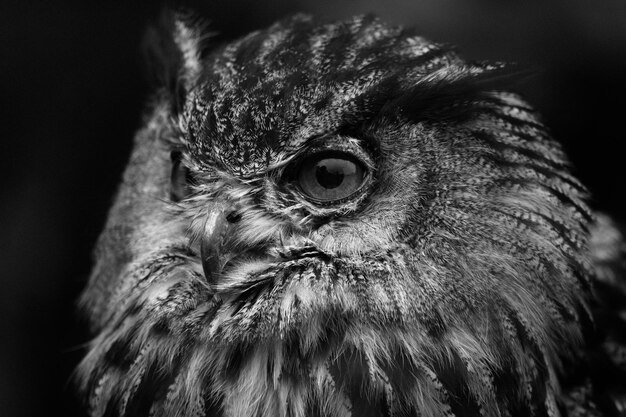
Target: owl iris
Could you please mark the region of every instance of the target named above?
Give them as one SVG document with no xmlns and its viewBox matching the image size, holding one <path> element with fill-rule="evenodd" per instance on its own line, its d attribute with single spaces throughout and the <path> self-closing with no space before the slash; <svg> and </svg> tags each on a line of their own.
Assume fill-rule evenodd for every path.
<svg viewBox="0 0 626 417">
<path fill-rule="evenodd" d="M 326 153 L 322 153 L 309 158 L 305 160 L 300 169 L 298 176 L 298 180 L 303 192 L 313 199 L 326 202 L 338 200 L 348 197 L 358 190 L 363 181 L 364 175 L 364 171 L 360 163 L 347 154 Z"/>
</svg>

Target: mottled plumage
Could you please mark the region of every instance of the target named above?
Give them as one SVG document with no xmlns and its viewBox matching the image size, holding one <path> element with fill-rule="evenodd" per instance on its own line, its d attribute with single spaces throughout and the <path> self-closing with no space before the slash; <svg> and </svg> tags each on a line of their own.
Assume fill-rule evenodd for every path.
<svg viewBox="0 0 626 417">
<path fill-rule="evenodd" d="M 77 372 L 92 415 L 216 416 L 233 417 L 274 416 L 609 416 L 624 411 L 624 311 L 624 248 L 620 234 L 608 217 L 591 213 L 585 187 L 571 174 L 567 158 L 527 103 L 502 89 L 510 70 L 504 65 L 467 62 L 450 49 L 368 16 L 322 25 L 298 15 L 223 46 L 208 46 L 207 31 L 196 19 L 178 14 L 168 21 L 172 35 L 153 43 L 152 56 L 160 57 L 161 87 L 154 96 L 96 251 L 96 265 L 82 300 L 96 336 Z M 332 181 L 357 184 L 343 195 Z M 603 381 L 597 375 L 601 365 L 611 372 Z"/>
</svg>

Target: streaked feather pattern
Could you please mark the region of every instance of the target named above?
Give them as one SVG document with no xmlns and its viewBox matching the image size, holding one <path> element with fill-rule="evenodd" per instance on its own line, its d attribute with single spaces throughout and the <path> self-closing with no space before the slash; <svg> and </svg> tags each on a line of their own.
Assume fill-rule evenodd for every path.
<svg viewBox="0 0 626 417">
<path fill-rule="evenodd" d="M 498 90 L 509 71 L 505 65 L 467 62 L 447 47 L 429 42 L 406 29 L 386 26 L 371 15 L 319 26 L 307 16 L 296 16 L 221 47 L 207 48 L 206 29 L 193 18 L 177 16 L 170 23 L 180 77 L 174 89 L 166 84 L 155 96 L 96 251 L 96 265 L 82 300 L 96 336 L 79 370 L 81 388 L 87 395 L 92 416 L 329 416 L 608 416 L 626 404 L 623 381 L 599 392 L 593 374 L 580 371 L 598 357 L 621 364 L 613 372 L 625 372 L 624 333 L 597 339 L 592 358 L 584 339 L 592 333 L 591 315 L 598 307 L 591 288 L 624 288 L 621 235 L 605 216 L 597 220 L 587 204 L 587 191 L 572 174 L 562 148 L 551 138 L 532 108 L 515 95 Z M 303 198 L 284 180 L 291 164 L 311 148 L 329 143 L 372 155 L 373 181 L 365 194 L 336 208 L 315 205 Z M 216 278 L 204 276 L 199 243 L 210 230 L 209 214 L 226 203 L 237 207 L 238 219 L 219 240 L 238 252 Z M 189 197 L 176 202 L 170 200 L 170 152 L 178 151 L 193 180 Z M 625 317 L 606 312 L 623 329 Z"/>
</svg>

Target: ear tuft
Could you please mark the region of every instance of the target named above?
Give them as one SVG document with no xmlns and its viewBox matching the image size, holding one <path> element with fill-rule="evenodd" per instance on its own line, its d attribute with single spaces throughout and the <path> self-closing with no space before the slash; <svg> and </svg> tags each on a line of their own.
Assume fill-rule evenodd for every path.
<svg viewBox="0 0 626 417">
<path fill-rule="evenodd" d="M 173 97 L 179 97 L 189 91 L 200 75 L 202 68 L 202 57 L 206 51 L 207 41 L 212 35 L 207 29 L 207 24 L 190 11 L 165 9 L 162 13 L 158 21 L 147 30 L 143 42 L 143 48 L 150 82 L 158 88 L 163 88 Z"/>
<path fill-rule="evenodd" d="M 193 13 L 189 11 L 176 11 L 173 16 L 174 26 L 173 39 L 181 54 L 182 58 L 180 71 L 180 75 L 187 85 L 194 82 L 198 77 L 201 71 L 201 64 L 202 54 L 206 41 L 212 35 L 207 30 L 207 24 Z"/>
</svg>

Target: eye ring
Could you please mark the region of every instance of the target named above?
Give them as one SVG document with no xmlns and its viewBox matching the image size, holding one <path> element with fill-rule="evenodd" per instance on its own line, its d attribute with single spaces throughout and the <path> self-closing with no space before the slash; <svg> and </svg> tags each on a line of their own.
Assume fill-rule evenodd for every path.
<svg viewBox="0 0 626 417">
<path fill-rule="evenodd" d="M 326 150 L 306 157 L 299 166 L 296 173 L 296 180 L 302 193 L 315 203 L 324 205 L 341 203 L 356 194 L 362 187 L 367 177 L 368 172 L 366 166 L 352 154 L 344 152 Z"/>
</svg>

